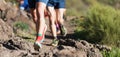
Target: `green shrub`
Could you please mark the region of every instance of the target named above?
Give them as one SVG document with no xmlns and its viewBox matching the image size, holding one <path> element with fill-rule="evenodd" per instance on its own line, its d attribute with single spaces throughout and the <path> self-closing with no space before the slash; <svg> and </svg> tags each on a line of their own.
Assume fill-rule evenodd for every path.
<svg viewBox="0 0 120 57">
<path fill-rule="evenodd" d="M 99 43 L 108 44 L 110 45 L 115 44 L 116 46 L 120 45 L 120 18 L 119 20 L 120 16 L 120 12 L 119 10 L 115 10 L 115 9 L 109 6 L 104 5 L 100 4 L 96 4 L 96 5 L 90 7 L 90 9 L 88 11 L 87 16 L 86 16 L 84 21 L 81 22 L 83 23 L 80 23 L 78 27 L 79 27 L 83 26 L 81 27 L 85 29 L 79 30 L 79 28 L 77 29 L 75 34 L 78 35 L 79 35 L 78 38 L 83 39 L 84 39 L 93 43 Z"/>
<path fill-rule="evenodd" d="M 120 57 L 120 48 L 114 48 L 110 51 L 105 51 L 107 50 L 102 51 L 103 57 Z"/>
<path fill-rule="evenodd" d="M 22 22 L 18 21 L 20 22 L 15 22 L 14 27 L 17 27 L 15 28 L 20 29 L 24 31 L 28 31 L 29 29 L 29 25 L 23 22 Z"/>
</svg>

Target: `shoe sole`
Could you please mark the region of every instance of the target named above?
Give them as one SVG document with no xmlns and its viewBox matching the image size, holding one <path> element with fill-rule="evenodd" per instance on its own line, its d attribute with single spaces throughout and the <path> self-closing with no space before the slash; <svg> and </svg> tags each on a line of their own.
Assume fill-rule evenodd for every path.
<svg viewBox="0 0 120 57">
<path fill-rule="evenodd" d="M 34 45 L 34 49 L 37 51 L 39 51 L 40 48 L 42 48 L 42 45 L 39 43 L 35 42 Z"/>
<path fill-rule="evenodd" d="M 57 41 L 57 44 L 52 44 L 54 43 L 50 44 L 53 46 L 58 46 L 59 41 Z"/>
<path fill-rule="evenodd" d="M 59 45 L 57 44 L 50 44 L 55 47 Z"/>
</svg>

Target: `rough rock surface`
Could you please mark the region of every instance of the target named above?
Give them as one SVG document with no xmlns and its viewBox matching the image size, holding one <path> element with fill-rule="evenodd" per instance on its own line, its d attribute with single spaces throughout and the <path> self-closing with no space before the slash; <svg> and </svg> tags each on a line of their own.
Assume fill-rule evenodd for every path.
<svg viewBox="0 0 120 57">
<path fill-rule="evenodd" d="M 8 40 L 8 39 L 13 37 L 14 36 L 13 29 L 1 19 L 0 20 L 0 40 Z"/>
</svg>

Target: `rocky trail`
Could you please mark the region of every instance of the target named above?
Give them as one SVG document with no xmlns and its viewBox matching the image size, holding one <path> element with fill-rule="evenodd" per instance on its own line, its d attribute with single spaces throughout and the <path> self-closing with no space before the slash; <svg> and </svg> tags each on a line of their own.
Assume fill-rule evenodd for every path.
<svg viewBox="0 0 120 57">
<path fill-rule="evenodd" d="M 68 33 L 66 37 L 63 37 L 59 35 L 60 42 L 58 46 L 56 47 L 51 46 L 50 43 L 51 43 L 53 39 L 51 35 L 52 35 L 49 29 L 49 27 L 47 30 L 44 42 L 43 43 L 43 47 L 39 50 L 41 51 L 35 51 L 33 47 L 33 42 L 32 42 L 25 40 L 30 38 L 23 39 L 26 37 L 21 37 L 16 35 L 15 31 L 19 30 L 13 27 L 15 26 L 13 24 L 18 21 L 26 22 L 31 28 L 34 28 L 34 24 L 30 16 L 31 15 L 23 11 L 23 12 L 24 13 L 20 14 L 17 8 L 11 4 L 10 3 L 6 3 L 4 0 L 0 0 L 0 57 L 102 57 L 102 54 L 100 53 L 100 49 L 97 48 L 99 47 L 94 44 L 88 43 L 87 41 L 81 40 L 80 41 L 74 40 L 75 36 L 73 35 L 75 27 L 71 24 L 71 20 L 75 18 L 69 17 L 68 16 L 65 22 L 65 25 L 68 31 Z M 47 23 L 48 26 L 49 24 L 48 19 L 46 19 Z M 30 31 L 34 30 L 32 29 L 28 31 L 31 33 Z M 33 37 L 32 40 L 34 41 Z M 22 33 L 21 31 L 20 33 Z"/>
</svg>

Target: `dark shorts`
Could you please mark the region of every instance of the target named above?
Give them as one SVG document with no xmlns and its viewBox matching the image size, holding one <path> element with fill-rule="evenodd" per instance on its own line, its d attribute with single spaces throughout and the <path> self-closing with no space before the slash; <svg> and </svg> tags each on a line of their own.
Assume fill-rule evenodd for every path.
<svg viewBox="0 0 120 57">
<path fill-rule="evenodd" d="M 35 8 L 36 6 L 36 2 L 42 2 L 46 4 L 47 6 L 48 0 L 28 0 L 29 6 L 31 8 Z"/>
<path fill-rule="evenodd" d="M 28 0 L 29 8 L 35 8 L 36 6 L 36 0 Z"/>
<path fill-rule="evenodd" d="M 46 5 L 49 6 L 56 8 L 54 9 L 65 8 L 65 0 L 49 0 L 48 4 Z"/>
</svg>

